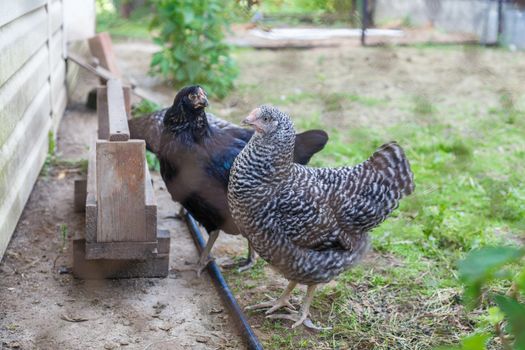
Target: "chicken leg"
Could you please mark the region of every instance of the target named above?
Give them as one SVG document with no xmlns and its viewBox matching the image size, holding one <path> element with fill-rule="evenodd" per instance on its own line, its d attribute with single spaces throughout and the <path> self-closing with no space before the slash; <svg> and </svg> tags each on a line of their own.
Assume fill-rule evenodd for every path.
<svg viewBox="0 0 525 350">
<path fill-rule="evenodd" d="M 209 235 L 208 240 L 204 249 L 201 253 L 199 261 L 196 268 L 197 272 L 197 276 L 200 277 L 201 273 L 205 269 L 209 262 L 213 261 L 213 259 L 210 255 L 211 250 L 215 242 L 219 235 L 220 230 L 214 230 L 209 233 Z"/>
</svg>

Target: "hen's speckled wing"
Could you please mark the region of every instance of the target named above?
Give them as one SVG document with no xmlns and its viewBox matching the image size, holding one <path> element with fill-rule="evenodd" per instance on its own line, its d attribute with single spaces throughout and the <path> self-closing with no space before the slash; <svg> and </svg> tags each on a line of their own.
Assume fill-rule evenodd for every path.
<svg viewBox="0 0 525 350">
<path fill-rule="evenodd" d="M 397 206 L 402 197 L 411 193 L 414 189 L 413 178 L 408 162 L 401 148 L 394 142 L 382 146 L 366 161 L 354 167 L 348 167 L 331 169 L 323 168 L 318 169 L 295 166 L 292 172 L 293 185 L 283 191 L 276 204 L 279 222 L 285 222 L 286 229 L 284 230 L 294 244 L 305 248 L 316 249 L 334 248 L 351 249 L 354 237 L 380 224 Z"/>
</svg>

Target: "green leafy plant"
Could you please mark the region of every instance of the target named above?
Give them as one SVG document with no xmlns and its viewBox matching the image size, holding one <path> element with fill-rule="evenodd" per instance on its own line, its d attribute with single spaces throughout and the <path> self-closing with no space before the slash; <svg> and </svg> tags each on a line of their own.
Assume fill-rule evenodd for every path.
<svg viewBox="0 0 525 350">
<path fill-rule="evenodd" d="M 134 118 L 153 113 L 154 112 L 161 109 L 162 107 L 158 104 L 152 101 L 147 99 L 143 99 L 139 103 L 132 106 L 132 117 Z"/>
<path fill-rule="evenodd" d="M 491 305 L 479 325 L 480 330 L 471 336 L 464 338 L 459 347 L 453 349 L 470 350 L 482 350 L 487 349 L 490 342 L 499 343 L 505 350 L 525 350 L 525 305 L 522 300 L 525 293 L 525 249 L 509 246 L 496 246 L 494 247 L 487 247 L 473 251 L 463 260 L 459 264 L 460 279 L 465 286 L 464 301 L 467 306 L 472 308 L 482 303 Z M 495 283 L 504 286 L 510 285 L 506 293 L 484 291 L 485 287 Z"/>
<path fill-rule="evenodd" d="M 161 50 L 153 55 L 151 63 L 151 69 L 153 73 L 161 75 L 170 80 L 176 85 L 199 84 L 204 86 L 208 92 L 220 98 L 224 97 L 233 87 L 234 80 L 238 73 L 236 65 L 230 54 L 230 47 L 224 40 L 229 21 L 229 9 L 232 5 L 227 2 L 216 0 L 204 0 L 200 1 L 184 0 L 152 0 L 155 10 L 154 16 L 150 24 L 154 42 L 160 46 Z"/>
</svg>

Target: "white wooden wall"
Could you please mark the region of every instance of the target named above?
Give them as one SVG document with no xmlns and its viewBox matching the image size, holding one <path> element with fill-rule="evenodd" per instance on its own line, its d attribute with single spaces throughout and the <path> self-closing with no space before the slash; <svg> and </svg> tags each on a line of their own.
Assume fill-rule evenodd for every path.
<svg viewBox="0 0 525 350">
<path fill-rule="evenodd" d="M 0 0 L 0 259 L 1 259 L 46 157 L 50 132 L 55 133 L 66 106 L 65 61 L 65 51 L 62 0 Z"/>
</svg>

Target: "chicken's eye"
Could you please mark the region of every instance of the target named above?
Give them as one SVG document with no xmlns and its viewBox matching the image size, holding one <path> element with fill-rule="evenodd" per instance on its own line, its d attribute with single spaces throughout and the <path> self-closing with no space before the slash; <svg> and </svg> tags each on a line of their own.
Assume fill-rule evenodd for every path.
<svg viewBox="0 0 525 350">
<path fill-rule="evenodd" d="M 189 98 L 192 99 L 193 99 L 197 96 L 193 93 L 191 93 L 190 95 L 189 93 Z"/>
<path fill-rule="evenodd" d="M 263 116 L 263 121 L 266 122 L 270 121 L 269 120 L 269 117 L 265 116 L 264 118 Z"/>
</svg>

